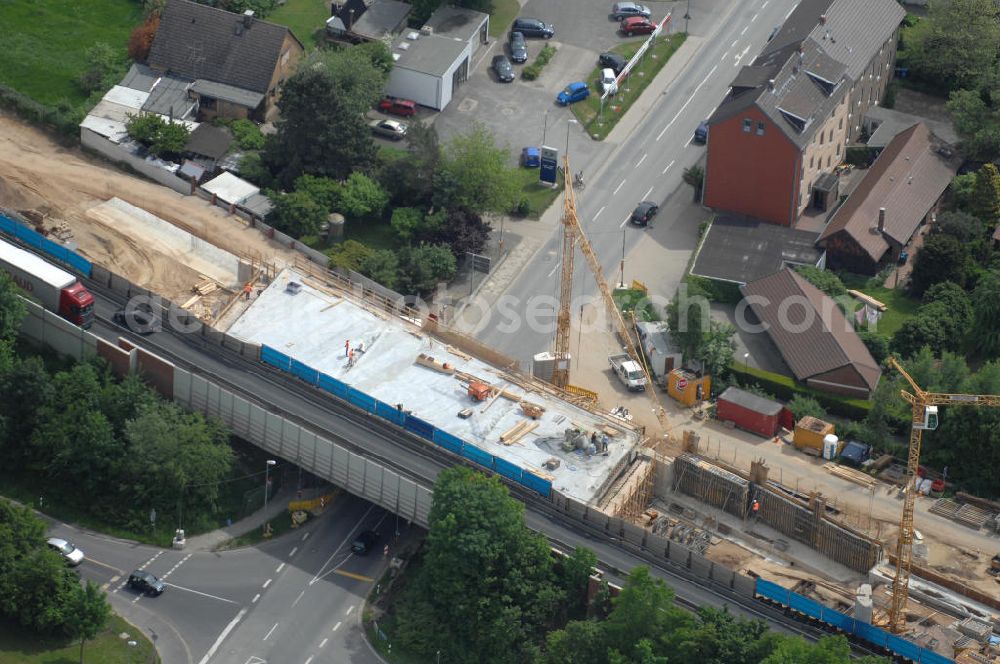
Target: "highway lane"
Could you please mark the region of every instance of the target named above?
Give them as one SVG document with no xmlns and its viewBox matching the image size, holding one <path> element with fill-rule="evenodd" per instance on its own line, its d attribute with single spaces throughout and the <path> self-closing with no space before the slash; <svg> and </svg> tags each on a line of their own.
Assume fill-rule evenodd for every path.
<svg viewBox="0 0 1000 664">
<path fill-rule="evenodd" d="M 780 24 L 795 6 L 796 0 L 756 0 L 731 5 L 731 10 L 708 30 L 702 30 L 704 43 L 682 73 L 668 86 L 658 102 L 604 164 L 570 164 L 574 170 L 585 169 L 587 189 L 577 192 L 578 217 L 600 259 L 609 282 L 617 282 L 624 234 L 626 252 L 646 240 L 644 231 L 626 222 L 638 201 L 651 200 L 661 204 L 661 215 L 654 223 L 668 224 L 662 204 L 674 191 L 689 197 L 692 189 L 681 181 L 684 170 L 704 159 L 705 147 L 691 143 L 697 124 L 709 117 L 724 97 L 735 74 L 756 57 L 774 26 Z M 475 331 L 478 340 L 527 364 L 535 353 L 552 349 L 558 300 L 562 245 L 560 226 L 554 229 L 553 234 L 508 288 L 486 325 Z M 578 324 L 579 303 L 599 295 L 592 276 L 578 251 L 574 272 L 574 326 Z M 651 285 L 654 293 L 670 298 L 683 275 L 687 260 L 664 267 L 664 280 Z M 587 140 L 577 133 L 571 137 L 569 152 L 572 160 L 574 142 Z M 533 325 L 523 324 L 528 317 L 538 322 Z"/>
<path fill-rule="evenodd" d="M 345 495 L 337 520 L 330 520 L 308 538 L 284 538 L 280 544 L 284 555 L 259 587 L 255 596 L 228 631 L 222 633 L 200 664 L 239 664 L 273 662 L 348 662 L 363 664 L 378 664 L 379 660 L 368 647 L 360 623 L 363 602 L 373 584 L 387 565 L 381 546 L 391 541 L 394 518 L 384 510 L 358 498 Z M 385 536 L 367 556 L 354 555 L 349 548 L 353 540 L 362 530 L 376 530 Z"/>
</svg>

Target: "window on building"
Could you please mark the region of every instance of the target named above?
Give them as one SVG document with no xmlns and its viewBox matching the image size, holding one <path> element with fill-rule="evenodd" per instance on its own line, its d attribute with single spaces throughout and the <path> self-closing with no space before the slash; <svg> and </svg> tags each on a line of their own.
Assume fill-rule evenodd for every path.
<svg viewBox="0 0 1000 664">
<path fill-rule="evenodd" d="M 836 148 L 836 155 L 839 157 L 841 153 L 841 146 L 839 143 Z"/>
<path fill-rule="evenodd" d="M 218 106 L 217 99 L 211 97 L 201 96 L 199 99 L 199 105 L 202 110 L 216 110 Z"/>
<path fill-rule="evenodd" d="M 745 118 L 743 121 L 743 131 L 746 133 L 750 133 L 752 130 L 753 121 L 749 118 Z"/>
<path fill-rule="evenodd" d="M 829 168 L 831 164 L 831 157 L 828 153 L 826 163 L 826 167 Z"/>
<path fill-rule="evenodd" d="M 820 134 L 819 138 L 820 138 L 819 144 L 823 146 L 825 139 L 825 132 L 821 131 Z"/>
<path fill-rule="evenodd" d="M 758 121 L 757 123 L 757 127 L 756 132 L 758 136 L 763 136 L 765 132 L 765 125 L 763 121 Z"/>
<path fill-rule="evenodd" d="M 843 127 L 843 118 L 841 117 L 838 122 L 838 129 L 842 129 Z"/>
<path fill-rule="evenodd" d="M 814 166 L 814 157 L 812 156 L 810 158 L 809 167 L 811 170 Z"/>
</svg>

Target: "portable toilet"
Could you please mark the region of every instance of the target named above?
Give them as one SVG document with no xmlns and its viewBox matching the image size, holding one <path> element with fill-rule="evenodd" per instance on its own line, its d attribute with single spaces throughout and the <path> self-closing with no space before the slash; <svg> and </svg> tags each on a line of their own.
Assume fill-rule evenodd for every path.
<svg viewBox="0 0 1000 664">
<path fill-rule="evenodd" d="M 823 448 L 822 455 L 824 459 L 831 460 L 835 458 L 839 454 L 840 446 L 838 438 L 836 435 L 831 433 L 824 436 L 823 443 Z"/>
</svg>

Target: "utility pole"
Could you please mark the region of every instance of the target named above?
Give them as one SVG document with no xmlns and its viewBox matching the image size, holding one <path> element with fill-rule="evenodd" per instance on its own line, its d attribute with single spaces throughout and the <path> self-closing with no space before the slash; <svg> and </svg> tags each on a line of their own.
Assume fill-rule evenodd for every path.
<svg viewBox="0 0 1000 664">
<path fill-rule="evenodd" d="M 690 0 L 687 0 L 687 7 L 686 12 L 683 18 L 685 19 L 685 35 L 689 35 L 688 26 L 690 18 Z"/>
</svg>

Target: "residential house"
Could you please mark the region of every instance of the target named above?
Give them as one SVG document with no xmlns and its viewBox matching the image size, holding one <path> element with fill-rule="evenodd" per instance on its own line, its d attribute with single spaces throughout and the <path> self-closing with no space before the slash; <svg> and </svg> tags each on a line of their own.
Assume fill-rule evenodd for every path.
<svg viewBox="0 0 1000 664">
<path fill-rule="evenodd" d="M 787 268 L 743 286 L 741 290 L 754 315 L 774 344 L 796 379 L 813 388 L 852 397 L 867 399 L 875 391 L 882 371 L 860 338 L 834 301 L 791 269 Z"/>
<path fill-rule="evenodd" d="M 396 0 L 335 0 L 331 6 L 331 16 L 326 22 L 326 30 L 328 37 L 334 40 L 354 43 L 384 39 L 400 33 L 406 26 L 408 17 L 412 9 L 412 5 Z"/>
<path fill-rule="evenodd" d="M 264 121 L 273 115 L 281 84 L 290 76 L 304 52 L 303 45 L 288 28 L 257 19 L 251 10 L 240 15 L 187 0 L 168 0 L 161 14 L 160 23 L 146 63 L 154 70 L 189 80 L 188 95 L 197 102 L 200 121 L 216 118 L 250 118 L 257 121 Z"/>
<path fill-rule="evenodd" d="M 836 212 L 819 237 L 818 244 L 826 250 L 828 265 L 833 269 L 842 269 L 861 274 L 876 275 L 884 265 L 893 265 L 920 225 L 934 215 L 942 195 L 957 172 L 960 162 L 949 147 L 936 138 L 924 124 L 919 122 L 892 139 L 845 202 Z"/>
<path fill-rule="evenodd" d="M 858 138 L 866 110 L 882 98 L 894 67 L 898 27 L 906 11 L 894 0 L 802 0 L 756 59 L 737 74 L 725 99 L 711 117 L 703 201 L 707 206 L 791 227 L 806 207 L 832 208 L 836 201 L 835 183 L 826 178 L 843 159 L 846 145 Z"/>
</svg>

